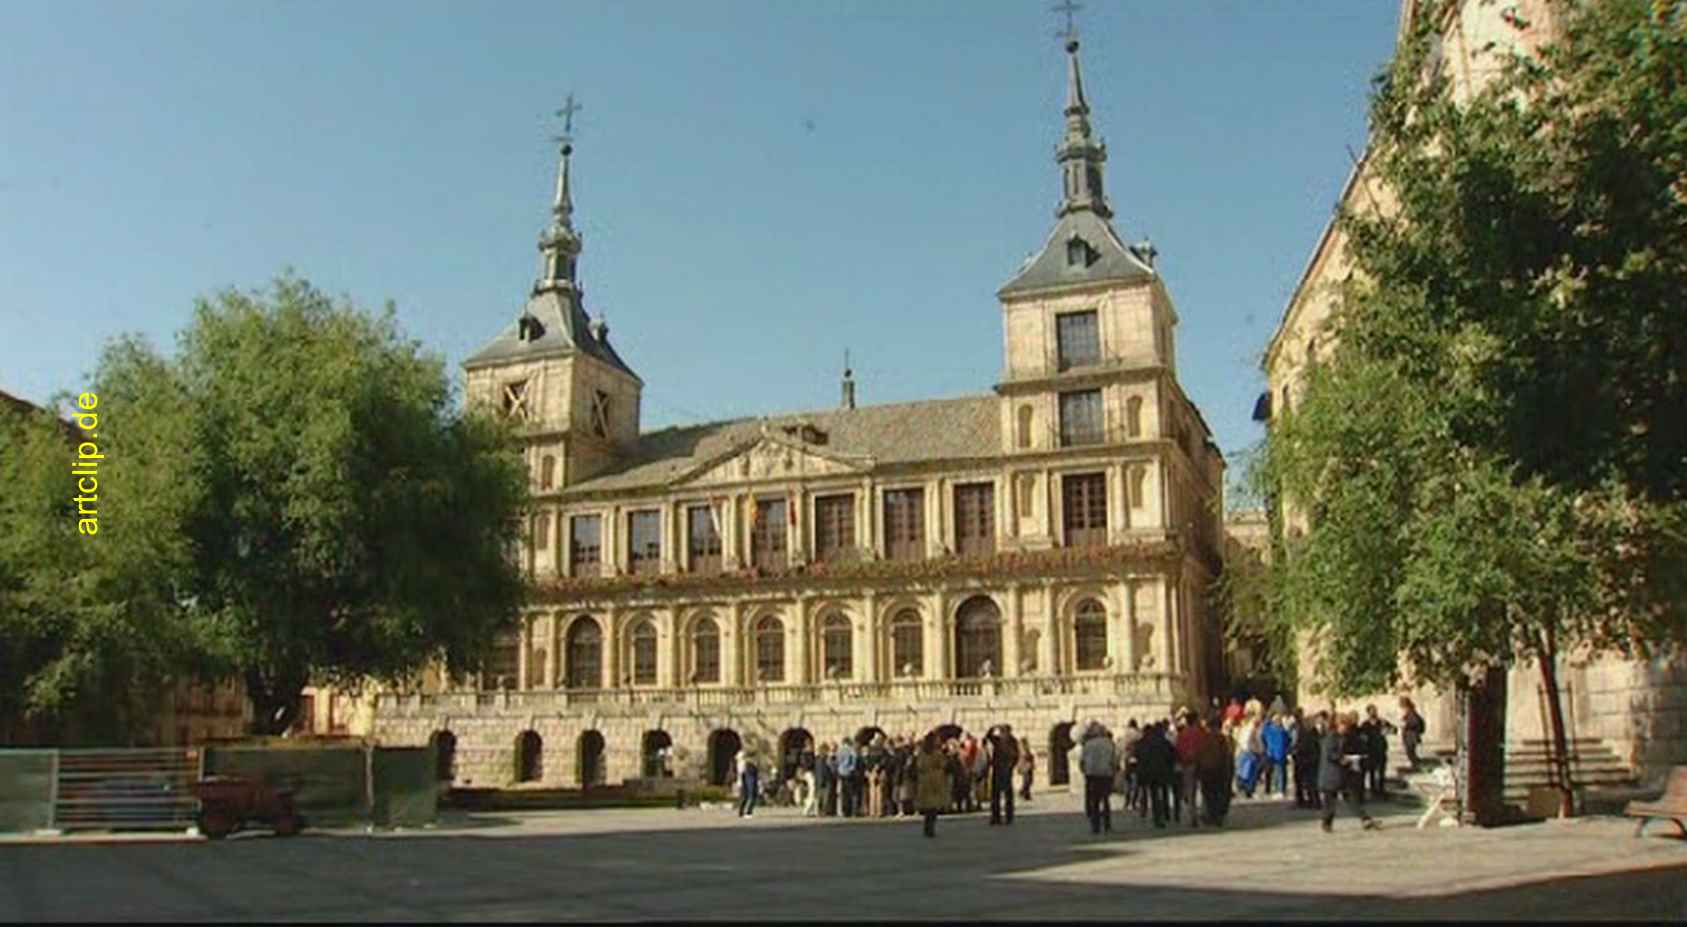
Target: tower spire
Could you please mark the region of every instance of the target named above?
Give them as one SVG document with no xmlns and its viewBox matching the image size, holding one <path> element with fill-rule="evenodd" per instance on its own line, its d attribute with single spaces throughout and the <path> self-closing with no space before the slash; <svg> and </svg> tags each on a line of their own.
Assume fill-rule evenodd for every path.
<svg viewBox="0 0 1687 927">
<path fill-rule="evenodd" d="M 1068 84 L 1064 114 L 1066 118 L 1065 134 L 1057 149 L 1056 159 L 1061 168 L 1063 183 L 1063 198 L 1056 212 L 1057 217 L 1079 210 L 1089 210 L 1106 219 L 1113 215 L 1104 195 L 1102 166 L 1107 158 L 1105 145 L 1094 138 L 1089 119 L 1090 108 L 1084 93 L 1079 55 L 1080 46 L 1073 16 L 1081 6 L 1071 0 L 1065 0 L 1052 9 L 1066 16 L 1066 28 L 1056 34 L 1063 39 L 1068 59 Z"/>
<path fill-rule="evenodd" d="M 582 108 L 570 93 L 557 115 L 564 117 L 564 132 L 552 140 L 559 144 L 559 162 L 551 222 L 541 235 L 538 246 L 542 256 L 539 277 L 534 288 L 536 292 L 548 289 L 577 289 L 576 269 L 578 256 L 582 248 L 581 236 L 572 224 L 573 205 L 571 190 L 571 156 L 573 151 L 572 116 Z"/>
</svg>

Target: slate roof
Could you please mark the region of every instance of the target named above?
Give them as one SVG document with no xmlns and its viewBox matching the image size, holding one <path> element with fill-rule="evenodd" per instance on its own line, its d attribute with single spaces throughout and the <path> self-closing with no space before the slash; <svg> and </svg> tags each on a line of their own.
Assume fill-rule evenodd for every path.
<svg viewBox="0 0 1687 927">
<path fill-rule="evenodd" d="M 663 486 L 699 467 L 732 456 L 760 440 L 764 423 L 771 434 L 783 439 L 785 426 L 809 423 L 827 435 L 826 444 L 808 446 L 818 456 L 844 459 L 871 456 L 875 465 L 986 458 L 1001 455 L 1000 399 L 993 394 L 862 407 L 729 420 L 644 433 L 611 471 L 569 487 L 565 495 Z"/>
<path fill-rule="evenodd" d="M 550 288 L 534 294 L 527 302 L 523 314 L 537 319 L 544 332 L 536 339 L 524 342 L 520 337 L 520 316 L 493 339 L 463 362 L 465 369 L 498 362 L 565 355 L 577 351 L 595 357 L 638 379 L 605 338 L 601 341 L 592 333 L 590 321 L 576 297 L 559 288 Z"/>
<path fill-rule="evenodd" d="M 1076 209 L 1061 216 L 1040 251 L 1026 262 L 1015 276 L 997 292 L 1000 297 L 1053 287 L 1093 283 L 1101 281 L 1127 281 L 1151 278 L 1156 272 L 1120 240 L 1109 222 L 1089 209 Z M 1071 265 L 1067 259 L 1067 242 L 1075 235 L 1083 239 L 1096 253 L 1096 259 L 1087 265 Z"/>
</svg>

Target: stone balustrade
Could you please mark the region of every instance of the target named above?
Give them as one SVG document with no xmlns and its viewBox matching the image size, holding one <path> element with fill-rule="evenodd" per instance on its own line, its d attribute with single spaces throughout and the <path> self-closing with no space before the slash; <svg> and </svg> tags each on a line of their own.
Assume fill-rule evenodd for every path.
<svg viewBox="0 0 1687 927">
<path fill-rule="evenodd" d="M 381 717 L 468 716 L 497 716 L 564 713 L 574 709 L 618 714 L 637 713 L 666 707 L 677 711 L 745 706 L 862 705 L 874 703 L 909 704 L 952 703 L 967 704 L 1040 701 L 1067 696 L 1101 697 L 1127 702 L 1170 703 L 1182 694 L 1183 677 L 1151 673 L 1097 674 L 937 680 L 919 679 L 888 681 L 766 685 L 749 687 L 709 686 L 674 688 L 643 688 L 473 691 L 418 694 L 380 693 L 375 710 Z"/>
</svg>

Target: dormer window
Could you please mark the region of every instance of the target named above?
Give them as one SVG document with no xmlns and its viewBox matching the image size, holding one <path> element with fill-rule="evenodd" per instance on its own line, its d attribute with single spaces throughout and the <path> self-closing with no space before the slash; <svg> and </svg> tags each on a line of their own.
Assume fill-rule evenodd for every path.
<svg viewBox="0 0 1687 927">
<path fill-rule="evenodd" d="M 1067 240 L 1067 258 L 1068 266 L 1074 268 L 1088 267 L 1095 261 L 1098 255 L 1088 242 L 1081 237 L 1075 235 Z"/>
<path fill-rule="evenodd" d="M 518 319 L 518 340 L 525 342 L 535 341 L 543 336 L 545 329 L 538 319 L 531 315 L 525 313 Z"/>
<path fill-rule="evenodd" d="M 828 443 L 828 434 L 812 424 L 807 422 L 799 423 L 785 426 L 783 430 L 787 435 L 807 444 L 824 445 Z"/>
</svg>

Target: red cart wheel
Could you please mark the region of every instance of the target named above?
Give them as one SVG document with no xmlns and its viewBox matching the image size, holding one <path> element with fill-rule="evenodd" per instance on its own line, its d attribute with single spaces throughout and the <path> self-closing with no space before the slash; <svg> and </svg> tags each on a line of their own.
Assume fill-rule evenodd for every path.
<svg viewBox="0 0 1687 927">
<path fill-rule="evenodd" d="M 208 812 L 201 815 L 199 822 L 200 831 L 209 839 L 216 840 L 224 838 L 235 829 L 236 822 L 226 815 L 218 812 Z"/>
</svg>

